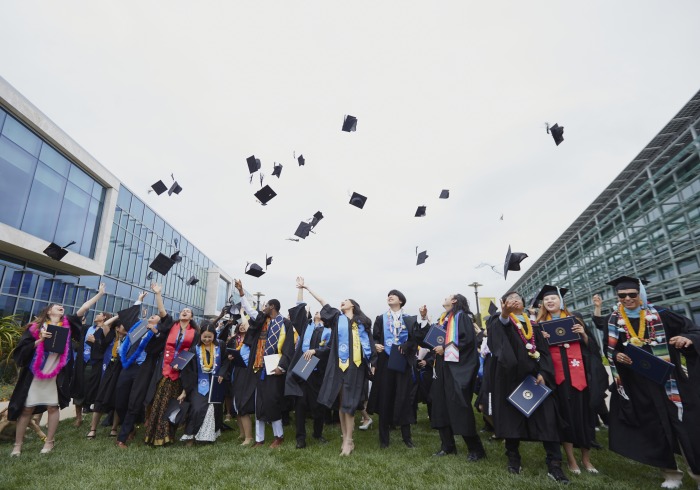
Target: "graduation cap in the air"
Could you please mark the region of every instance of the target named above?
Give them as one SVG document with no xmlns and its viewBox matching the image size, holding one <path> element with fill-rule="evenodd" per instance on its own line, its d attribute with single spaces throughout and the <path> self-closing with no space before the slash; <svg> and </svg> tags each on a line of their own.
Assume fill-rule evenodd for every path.
<svg viewBox="0 0 700 490">
<path fill-rule="evenodd" d="M 266 185 L 254 194 L 257 199 L 264 205 L 265 205 L 273 198 L 277 195 L 275 191 L 268 185 Z"/>
<path fill-rule="evenodd" d="M 529 256 L 525 253 L 517 253 L 511 252 L 511 246 L 509 245 L 507 254 L 505 259 L 504 268 L 504 280 L 507 276 L 507 271 L 520 271 L 520 263 Z"/>
<path fill-rule="evenodd" d="M 319 222 L 319 221 L 323 219 L 324 217 L 321 211 L 317 211 L 319 212 L 314 213 L 312 220 L 310 224 L 312 228 L 316 226 Z"/>
<path fill-rule="evenodd" d="M 178 194 L 182 191 L 182 187 L 179 185 L 177 181 L 175 181 L 168 190 L 168 194 L 169 196 L 173 194 Z"/>
<path fill-rule="evenodd" d="M 416 217 L 422 217 L 426 216 L 426 206 L 419 206 L 416 211 L 415 216 Z"/>
<path fill-rule="evenodd" d="M 547 122 L 547 133 L 550 134 L 550 132 L 557 146 L 564 141 L 563 137 L 564 127 L 560 127 L 557 123 L 550 127 Z"/>
<path fill-rule="evenodd" d="M 171 255 L 170 258 L 174 263 L 178 263 L 182 262 L 182 256 L 180 256 L 180 251 L 177 251 Z"/>
<path fill-rule="evenodd" d="M 534 306 L 538 305 L 544 298 L 546 296 L 551 295 L 555 295 L 559 296 L 562 302 L 561 305 L 562 309 L 564 307 L 563 296 L 568 292 L 568 288 L 559 288 L 556 286 L 548 285 L 544 285 L 535 297 L 532 304 Z"/>
<path fill-rule="evenodd" d="M 272 256 L 268 256 L 266 254 L 266 269 L 267 271 L 267 266 L 271 265 L 273 260 L 273 258 Z"/>
<path fill-rule="evenodd" d="M 254 277 L 259 277 L 265 274 L 265 272 L 260 265 L 259 265 L 255 263 L 250 263 L 246 266 L 245 273 L 245 274 L 250 275 Z"/>
<path fill-rule="evenodd" d="M 294 235 L 300 238 L 304 239 L 308 236 L 310 232 L 312 227 L 310 223 L 304 222 L 302 221 L 294 233 Z"/>
<path fill-rule="evenodd" d="M 159 253 L 154 260 L 150 263 L 149 267 L 162 275 L 166 275 L 175 264 L 175 260 L 161 253 Z"/>
<path fill-rule="evenodd" d="M 498 312 L 498 309 L 496 305 L 491 301 L 488 308 L 488 312 L 490 316 L 496 315 L 494 314 Z"/>
<path fill-rule="evenodd" d="M 200 280 L 195 277 L 194 275 L 190 277 L 187 282 L 187 285 L 192 286 L 198 283 L 199 281 Z"/>
<path fill-rule="evenodd" d="M 151 190 L 147 191 L 150 193 L 151 192 L 156 192 L 157 195 L 160 195 L 164 193 L 168 188 L 161 179 L 151 186 Z"/>
<path fill-rule="evenodd" d="M 364 196 L 354 191 L 349 202 L 352 205 L 361 209 L 363 208 L 366 202 L 367 198 L 367 197 Z"/>
<path fill-rule="evenodd" d="M 353 116 L 349 115 L 345 115 L 343 124 L 342 128 L 342 131 L 347 132 L 354 132 L 356 131 L 357 123 L 357 118 Z"/>
<path fill-rule="evenodd" d="M 304 166 L 305 164 L 305 160 L 303 156 L 304 155 L 300 155 L 297 159 L 299 166 Z"/>
<path fill-rule="evenodd" d="M 439 198 L 442 199 L 448 199 L 449 197 L 449 190 L 445 189 L 441 191 Z"/>
<path fill-rule="evenodd" d="M 247 164 L 250 175 L 261 169 L 261 161 L 258 159 L 253 155 L 252 155 L 246 159 Z"/>
<path fill-rule="evenodd" d="M 69 251 L 66 248 L 76 243 L 75 241 L 72 241 L 64 247 L 62 247 L 53 242 L 51 242 L 47 248 L 42 252 L 46 255 L 54 260 L 61 261 Z"/>
<path fill-rule="evenodd" d="M 428 257 L 427 251 L 421 251 L 417 256 L 417 260 L 416 265 L 420 265 L 424 263 L 429 256 Z"/>
<path fill-rule="evenodd" d="M 274 167 L 273 170 L 272 175 L 277 177 L 280 178 L 283 166 L 280 164 L 274 163 Z"/>
</svg>

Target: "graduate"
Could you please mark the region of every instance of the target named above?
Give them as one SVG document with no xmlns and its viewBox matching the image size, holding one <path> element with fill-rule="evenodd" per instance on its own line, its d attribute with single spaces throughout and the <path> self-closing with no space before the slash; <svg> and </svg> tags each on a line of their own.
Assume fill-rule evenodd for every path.
<svg viewBox="0 0 700 490">
<path fill-rule="evenodd" d="M 541 303 L 536 321 L 538 323 L 574 316 L 576 323 L 572 331 L 580 336 L 582 340 L 549 346 L 555 373 L 555 381 L 557 386 L 556 399 L 560 416 L 564 422 L 562 429 L 562 443 L 567 457 L 569 470 L 572 474 L 580 474 L 581 470 L 575 458 L 573 448 L 580 447 L 583 469 L 590 473 L 598 473 L 590 460 L 590 449 L 595 438 L 595 427 L 592 395 L 597 389 L 591 390 L 591 385 L 595 386 L 595 373 L 603 369 L 599 347 L 594 337 L 590 335 L 580 314 L 570 312 L 565 306 L 563 298 L 568 289 L 545 284 L 534 300 Z M 548 340 L 549 334 L 542 330 L 543 337 Z"/>
<path fill-rule="evenodd" d="M 556 388 L 555 375 L 551 357 L 547 344 L 540 331 L 533 326 L 524 308 L 524 300 L 518 292 L 510 291 L 501 298 L 501 315 L 493 315 L 489 318 L 487 344 L 492 356 L 490 367 L 492 379 L 492 399 L 493 417 L 496 437 L 505 439 L 506 455 L 508 459 L 508 472 L 518 474 L 522 471 L 519 445 L 521 440 L 532 441 L 542 441 L 546 454 L 548 476 L 558 482 L 565 483 L 569 481 L 561 467 L 562 457 L 561 453 L 559 427 L 554 396 L 547 397 L 537 409 L 528 418 L 513 406 L 507 399 L 528 375 L 535 377 L 538 384 L 545 383 L 551 390 Z"/>
<path fill-rule="evenodd" d="M 60 415 L 60 409 L 68 406 L 70 399 L 70 388 L 74 362 L 70 339 L 77 340 L 81 339 L 82 317 L 105 293 L 105 284 L 100 284 L 97 294 L 84 303 L 74 315 L 66 315 L 63 305 L 53 303 L 41 310 L 35 320 L 27 326 L 14 351 L 13 358 L 16 364 L 20 369 L 19 376 L 8 405 L 8 421 L 17 421 L 15 440 L 11 456 L 20 457 L 27 426 L 34 415 L 48 411 L 48 428 L 44 445 L 40 452 L 44 454 L 53 451 Z M 50 325 L 70 330 L 62 352 L 50 352 L 44 348 L 53 335 L 46 329 Z"/>
<path fill-rule="evenodd" d="M 611 450 L 635 461 L 662 469 L 665 478 L 662 488 L 681 488 L 683 473 L 678 470 L 674 454 L 683 454 L 688 465 L 688 474 L 700 485 L 700 363 L 700 329 L 691 320 L 669 310 L 648 303 L 643 282 L 636 278 L 623 276 L 608 282 L 616 291 L 618 301 L 613 313 L 607 318 L 600 316 L 600 304 L 596 305 L 595 324 L 601 328 L 606 327 L 605 346 L 615 385 L 611 388 L 609 442 Z M 633 369 L 633 361 L 625 351 L 628 344 L 638 347 L 651 354 L 674 365 L 670 377 L 662 385 L 650 380 Z M 686 362 L 685 370 L 682 361 L 683 357 Z"/>
<path fill-rule="evenodd" d="M 376 317 L 373 327 L 373 337 L 377 353 L 377 363 L 366 411 L 371 414 L 378 413 L 379 437 L 380 448 L 385 449 L 390 445 L 390 427 L 399 425 L 404 445 L 409 448 L 415 448 L 411 435 L 411 424 L 417 423 L 413 408 L 417 390 L 416 377 L 416 344 L 414 334 L 417 324 L 417 317 L 405 314 L 403 308 L 406 303 L 406 298 L 400 291 L 392 289 L 387 296 L 388 311 Z M 389 359 L 393 350 L 397 350 L 399 355 L 404 358 L 404 369 L 401 373 L 389 367 Z"/>
<path fill-rule="evenodd" d="M 135 424 L 144 412 L 144 403 L 152 376 L 158 362 L 158 358 L 164 347 L 166 336 L 161 334 L 158 328 L 159 324 L 172 324 L 171 318 L 164 309 L 162 298 L 162 289 L 160 285 L 153 283 L 150 288 L 155 294 L 159 312 L 144 320 L 140 320 L 140 299 L 131 307 L 119 313 L 120 321 L 129 332 L 119 347 L 119 354 L 122 368 L 119 374 L 115 391 L 115 412 L 119 419 L 121 425 L 116 444 L 118 448 L 127 449 L 127 441 L 135 438 Z M 137 332 L 144 321 L 147 325 L 147 331 L 141 338 L 132 343 L 130 334 Z M 142 292 L 140 298 L 146 297 Z"/>
<path fill-rule="evenodd" d="M 185 367 L 181 374 L 183 390 L 177 401 L 182 401 L 186 397 L 189 403 L 188 421 L 181 441 L 187 441 L 187 446 L 192 446 L 194 442 L 213 442 L 219 437 L 223 423 L 223 388 L 224 374 L 228 369 L 228 359 L 225 353 L 225 342 L 216 340 L 217 332 L 215 323 L 205 323 L 200 330 L 199 343 L 194 349 L 196 356 Z M 210 400 L 213 391 L 221 394 L 221 399 Z"/>
<path fill-rule="evenodd" d="M 434 376 L 431 388 L 432 409 L 431 418 L 431 427 L 439 431 L 441 442 L 441 448 L 434 456 L 443 456 L 457 452 L 453 435 L 461 435 L 468 447 L 468 461 L 476 462 L 487 456 L 477 432 L 474 414 L 471 402 L 479 364 L 479 355 L 477 350 L 475 330 L 469 315 L 469 307 L 467 299 L 462 294 L 454 294 L 445 298 L 443 305 L 445 310 L 438 322 L 446 331 L 445 346 L 438 345 L 433 350 L 435 355 Z M 423 306 L 419 309 L 421 317 L 421 326 L 418 338 L 421 342 L 430 327 L 427 317 L 427 308 Z"/>
<path fill-rule="evenodd" d="M 95 331 L 95 343 L 106 345 L 101 367 L 102 375 L 95 398 L 90 431 L 86 434 L 88 439 L 95 439 L 97 427 L 103 413 L 108 413 L 114 409 L 115 402 L 116 386 L 121 368 L 121 362 L 119 354 L 119 348 L 126 335 L 126 330 L 120 321 L 118 315 L 115 315 L 103 323 L 102 327 Z M 119 418 L 114 413 L 110 437 L 116 437 Z M 142 300 L 145 293 L 138 297 Z"/>
<path fill-rule="evenodd" d="M 255 413 L 255 404 L 254 395 L 255 383 L 251 381 L 254 372 L 248 369 L 250 356 L 250 347 L 244 343 L 245 336 L 249 326 L 249 318 L 246 314 L 239 319 L 240 323 L 236 326 L 231 337 L 227 342 L 227 350 L 232 349 L 238 352 L 243 362 L 242 366 L 230 362 L 229 370 L 232 388 L 232 401 L 239 430 L 239 439 L 242 440 L 241 446 L 250 446 L 254 444 L 251 415 Z M 228 354 L 229 362 L 234 360 L 233 354 Z"/>
<path fill-rule="evenodd" d="M 423 347 L 419 347 L 416 352 L 417 384 L 417 392 L 413 402 L 414 412 L 417 417 L 418 408 L 418 404 L 422 403 L 426 404 L 428 416 L 430 420 L 432 411 L 432 400 L 430 394 L 433 377 L 433 371 L 435 360 L 435 353 L 431 350 Z"/>
<path fill-rule="evenodd" d="M 327 358 L 327 366 L 317 401 L 329 408 L 338 407 L 343 441 L 340 456 L 349 456 L 354 450 L 354 443 L 353 439 L 355 411 L 361 409 L 365 401 L 364 390 L 366 379 L 374 375 L 376 352 L 371 332 L 371 321 L 362 311 L 359 304 L 351 299 L 342 300 L 339 310 L 332 307 L 302 283 L 298 286 L 307 290 L 323 307 L 320 313 L 324 325 L 331 329 L 330 345 L 327 350 L 319 352 L 319 356 Z"/>
<path fill-rule="evenodd" d="M 254 396 L 256 422 L 255 429 L 255 447 L 263 446 L 265 437 L 265 423 L 271 423 L 275 438 L 269 447 L 278 449 L 284 442 L 282 411 L 284 404 L 284 394 L 285 374 L 289 368 L 294 351 L 294 331 L 290 321 L 285 319 L 280 313 L 280 302 L 274 298 L 265 303 L 261 312 L 254 310 L 250 305 L 244 293 L 241 281 L 236 279 L 234 283 L 241 298 L 241 305 L 250 318 L 249 325 L 244 342 L 250 347 L 250 354 L 246 393 Z M 279 355 L 278 365 L 268 375 L 265 356 Z"/>
<path fill-rule="evenodd" d="M 323 445 L 328 442 L 323 436 L 323 428 L 326 408 L 317 401 L 325 370 L 326 362 L 319 362 L 306 380 L 300 378 L 291 372 L 298 363 L 308 361 L 314 356 L 318 357 L 323 356 L 323 352 L 328 349 L 328 343 L 330 339 L 330 329 L 325 327 L 320 318 L 320 312 L 316 312 L 313 319 L 309 318 L 306 305 L 303 301 L 303 286 L 305 280 L 301 277 L 297 277 L 297 286 L 298 290 L 297 305 L 288 311 L 294 328 L 298 331 L 298 338 L 293 357 L 286 377 L 285 390 L 285 396 L 295 397 L 296 445 L 296 449 L 302 449 L 306 447 L 306 422 L 307 414 L 311 414 L 313 421 L 313 438 Z"/>
</svg>

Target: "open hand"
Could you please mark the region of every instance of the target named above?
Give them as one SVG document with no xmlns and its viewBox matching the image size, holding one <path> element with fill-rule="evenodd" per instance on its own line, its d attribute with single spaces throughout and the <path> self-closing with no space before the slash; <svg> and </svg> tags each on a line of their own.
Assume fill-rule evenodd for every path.
<svg viewBox="0 0 700 490">
<path fill-rule="evenodd" d="M 672 337 L 669 341 L 669 345 L 670 344 L 679 349 L 681 348 L 685 348 L 690 346 L 693 345 L 693 341 L 690 339 L 686 337 L 680 336 L 674 336 L 676 337 Z"/>
</svg>

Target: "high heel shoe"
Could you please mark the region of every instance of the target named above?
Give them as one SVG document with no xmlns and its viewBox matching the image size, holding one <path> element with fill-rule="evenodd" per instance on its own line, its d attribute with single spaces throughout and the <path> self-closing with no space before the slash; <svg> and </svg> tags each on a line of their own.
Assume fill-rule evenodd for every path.
<svg viewBox="0 0 700 490">
<path fill-rule="evenodd" d="M 360 430 L 368 430 L 369 428 L 373 423 L 373 419 L 371 418 L 370 418 L 365 421 L 363 421 L 361 425 L 359 427 Z"/>
<path fill-rule="evenodd" d="M 54 450 L 55 444 L 55 440 L 46 440 L 44 444 L 44 447 L 41 449 L 40 454 L 45 454 L 49 453 Z M 50 444 L 50 448 L 46 446 Z"/>
<path fill-rule="evenodd" d="M 10 455 L 12 457 L 20 457 L 21 454 L 22 444 L 14 444 L 13 447 L 13 449 Z"/>
</svg>

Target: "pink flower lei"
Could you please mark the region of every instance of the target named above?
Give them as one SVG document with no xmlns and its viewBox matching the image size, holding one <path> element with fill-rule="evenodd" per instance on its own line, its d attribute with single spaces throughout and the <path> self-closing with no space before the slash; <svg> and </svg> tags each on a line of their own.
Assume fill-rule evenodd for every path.
<svg viewBox="0 0 700 490">
<path fill-rule="evenodd" d="M 62 368 L 67 364 L 68 354 L 70 350 L 70 335 L 68 335 L 64 352 L 62 353 L 57 366 L 50 373 L 45 373 L 41 370 L 44 363 L 44 358 L 45 350 L 43 341 L 38 344 L 33 362 L 32 361 L 31 370 L 35 377 L 39 379 L 50 379 L 56 377 Z M 34 339 L 38 340 L 40 337 L 40 327 L 34 322 L 29 329 Z M 63 317 L 62 326 L 65 328 L 70 328 L 70 326 L 66 316 Z"/>
</svg>

